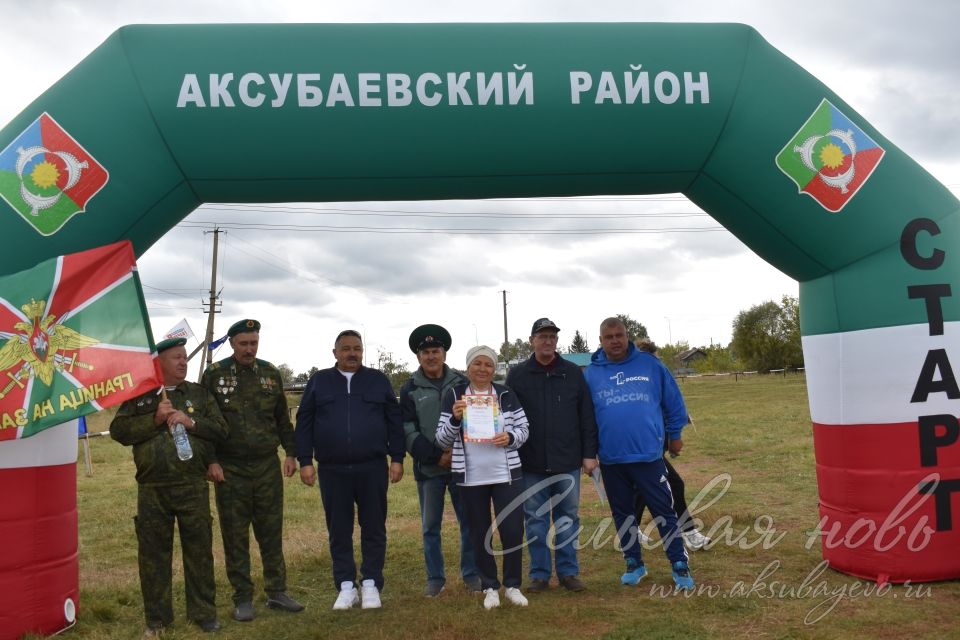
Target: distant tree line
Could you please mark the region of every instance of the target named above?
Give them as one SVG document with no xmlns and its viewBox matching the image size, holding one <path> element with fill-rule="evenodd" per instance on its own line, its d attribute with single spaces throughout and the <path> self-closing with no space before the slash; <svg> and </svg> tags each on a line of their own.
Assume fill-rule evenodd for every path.
<svg viewBox="0 0 960 640">
<path fill-rule="evenodd" d="M 732 323 L 732 341 L 726 346 L 715 344 L 699 347 L 707 356 L 691 362 L 688 366 L 698 373 L 765 370 L 804 367 L 800 335 L 799 300 L 795 297 L 784 295 L 779 302 L 767 301 L 738 313 Z M 392 352 L 379 349 L 376 367 L 387 376 L 396 392 L 413 375 L 406 363 L 395 359 Z M 504 342 L 500 348 L 500 360 L 513 363 L 527 359 L 533 354 L 529 340 L 517 338 L 514 342 Z M 691 349 L 687 341 L 679 341 L 673 344 L 659 344 L 657 355 L 674 372 L 682 366 L 679 356 Z M 626 314 L 617 314 L 618 318 L 623 321 L 630 339 L 635 340 L 650 337 L 645 325 Z M 279 364 L 279 368 L 285 384 L 305 383 L 320 369 L 313 367 L 307 372 L 295 374 L 287 364 Z M 589 353 L 594 350 L 580 332 L 576 330 L 571 343 L 565 350 L 569 353 Z M 558 351 L 563 352 L 564 348 L 558 345 Z"/>
<path fill-rule="evenodd" d="M 714 344 L 698 347 L 707 357 L 691 361 L 688 366 L 698 373 L 745 371 L 764 371 L 799 368 L 804 366 L 800 332 L 799 302 L 797 298 L 785 295 L 780 302 L 767 301 L 738 313 L 732 324 L 732 339 L 729 345 Z M 663 345 L 657 353 L 669 368 L 676 370 L 682 366 L 679 356 L 690 350 L 690 345 L 683 340 L 675 344 Z"/>
</svg>

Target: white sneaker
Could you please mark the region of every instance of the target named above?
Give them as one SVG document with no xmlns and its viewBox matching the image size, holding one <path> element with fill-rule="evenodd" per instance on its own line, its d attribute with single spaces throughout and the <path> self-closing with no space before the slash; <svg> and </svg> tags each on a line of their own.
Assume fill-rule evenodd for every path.
<svg viewBox="0 0 960 640">
<path fill-rule="evenodd" d="M 359 602 L 359 596 L 357 590 L 352 582 L 348 581 L 341 582 L 341 589 L 333 606 L 333 610 L 346 610 L 356 606 Z"/>
<path fill-rule="evenodd" d="M 363 581 L 361 586 L 362 606 L 363 609 L 370 609 L 381 608 L 381 601 L 378 589 L 372 579 L 368 579 Z"/>
<path fill-rule="evenodd" d="M 491 588 L 484 589 L 485 596 L 484 601 L 484 608 L 488 610 L 499 607 L 500 605 L 500 600 L 498 590 Z"/>
<path fill-rule="evenodd" d="M 695 529 L 681 533 L 685 544 L 690 550 L 700 550 L 705 548 L 711 541 L 711 539 L 701 533 L 696 529 Z"/>
<path fill-rule="evenodd" d="M 528 601 L 518 588 L 510 587 L 505 588 L 505 596 L 510 603 L 514 605 L 524 607 L 528 605 Z"/>
</svg>

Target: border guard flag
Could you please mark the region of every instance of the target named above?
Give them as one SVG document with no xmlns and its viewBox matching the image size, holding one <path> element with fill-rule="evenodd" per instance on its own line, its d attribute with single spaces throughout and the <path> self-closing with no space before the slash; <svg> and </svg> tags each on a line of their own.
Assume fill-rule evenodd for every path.
<svg viewBox="0 0 960 640">
<path fill-rule="evenodd" d="M 160 386 L 155 360 L 156 356 L 131 243 L 126 241 L 52 259 L 27 270 L 0 278 L 0 441 L 29 437 L 48 427 L 115 405 Z"/>
</svg>

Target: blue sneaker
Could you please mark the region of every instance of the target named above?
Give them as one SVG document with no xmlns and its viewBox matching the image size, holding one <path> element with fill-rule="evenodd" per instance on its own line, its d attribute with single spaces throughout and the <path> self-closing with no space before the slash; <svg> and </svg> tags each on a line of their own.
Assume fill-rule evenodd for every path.
<svg viewBox="0 0 960 640">
<path fill-rule="evenodd" d="M 672 576 L 677 588 L 681 590 L 694 590 L 694 582 L 687 563 L 682 561 L 679 561 L 672 564 Z"/>
<path fill-rule="evenodd" d="M 637 585 L 648 573 L 644 564 L 638 564 L 636 560 L 630 557 L 627 561 L 626 571 L 621 577 L 621 584 L 631 586 Z"/>
</svg>

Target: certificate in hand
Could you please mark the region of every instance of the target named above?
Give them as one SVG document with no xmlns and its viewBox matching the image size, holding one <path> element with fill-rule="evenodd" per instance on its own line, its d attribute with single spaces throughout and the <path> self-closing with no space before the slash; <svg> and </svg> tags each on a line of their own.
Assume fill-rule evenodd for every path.
<svg viewBox="0 0 960 640">
<path fill-rule="evenodd" d="M 501 430 L 499 416 L 499 406 L 496 395 L 486 395 L 466 394 L 462 396 L 466 403 L 463 423 L 464 439 L 469 442 L 490 442 Z"/>
</svg>

